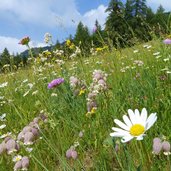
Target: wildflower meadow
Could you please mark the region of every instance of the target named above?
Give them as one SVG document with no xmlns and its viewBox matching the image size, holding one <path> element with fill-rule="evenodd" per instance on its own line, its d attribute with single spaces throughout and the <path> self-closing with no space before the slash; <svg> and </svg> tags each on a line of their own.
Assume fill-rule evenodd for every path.
<svg viewBox="0 0 171 171">
<path fill-rule="evenodd" d="M 155 170 L 164 170 L 169 171 L 171 168 L 170 159 L 170 130 L 171 124 L 170 120 L 171 78 L 170 58 L 171 46 L 161 39 L 155 39 L 157 40 L 142 44 L 120 50 L 114 49 L 111 51 L 106 50 L 102 52 L 94 51 L 90 57 L 84 57 L 80 54 L 69 60 L 62 59 L 55 56 L 62 56 L 64 51 L 53 52 L 47 51 L 42 53 L 36 58 L 29 57 L 30 67 L 26 69 L 22 69 L 12 72 L 1 74 L 0 87 L 0 107 L 1 111 L 0 122 L 0 153 L 1 157 L 0 162 L 0 170 L 26 170 L 37 171 L 44 170 L 48 171 L 63 170 L 99 170 L 123 170 L 127 171 L 140 170 L 146 171 Z M 28 46 L 29 40 L 24 44 Z"/>
<path fill-rule="evenodd" d="M 90 2 L 81 0 L 45 1 L 38 1 L 14 0 L 17 2 L 9 1 L 1 1 L 0 6 L 1 11 L 0 46 L 7 46 L 0 54 L 0 171 L 130 171 L 171 171 L 171 11 L 165 11 L 161 4 L 156 11 L 151 7 L 146 6 L 152 1 L 140 0 L 110 0 L 108 7 L 105 1 L 101 2 L 94 1 Z M 21 50 L 14 53 L 7 50 L 12 49 Z M 18 39 L 19 35 L 23 34 L 23 29 L 26 35 Z M 9 30 L 9 37 L 5 37 Z M 101 3 L 96 9 L 94 6 Z"/>
</svg>

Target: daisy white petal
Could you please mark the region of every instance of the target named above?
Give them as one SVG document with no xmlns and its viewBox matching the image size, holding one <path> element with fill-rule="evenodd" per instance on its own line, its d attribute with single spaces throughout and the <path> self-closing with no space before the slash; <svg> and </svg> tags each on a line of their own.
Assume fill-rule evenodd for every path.
<svg viewBox="0 0 171 171">
<path fill-rule="evenodd" d="M 135 125 L 136 121 L 134 112 L 130 109 L 128 109 L 128 114 L 130 119 L 133 125 L 134 123 Z"/>
<path fill-rule="evenodd" d="M 115 137 L 122 137 L 126 135 L 121 133 L 115 132 L 114 133 L 110 133 L 110 136 Z"/>
<path fill-rule="evenodd" d="M 127 117 L 129 116 L 123 115 L 123 119 L 127 126 L 131 127 L 132 125 L 132 124 L 129 118 Z"/>
<path fill-rule="evenodd" d="M 116 119 L 113 121 L 119 126 L 125 130 L 129 130 L 130 128 L 122 122 L 120 120 Z"/>
<path fill-rule="evenodd" d="M 135 117 L 138 122 L 142 121 L 141 120 L 140 115 L 140 111 L 139 113 L 138 109 L 135 109 Z"/>
<path fill-rule="evenodd" d="M 141 112 L 141 118 L 142 122 L 144 122 L 145 123 L 147 119 L 147 111 L 144 107 Z"/>
<path fill-rule="evenodd" d="M 135 139 L 138 140 L 143 140 L 143 138 L 144 134 L 139 136 Z"/>
<path fill-rule="evenodd" d="M 117 132 L 118 133 L 124 134 L 127 135 L 129 134 L 129 132 L 119 128 L 113 127 L 112 126 L 112 130 Z"/>
<path fill-rule="evenodd" d="M 132 136 L 125 136 L 127 137 L 123 137 L 121 140 L 121 142 L 125 143 L 129 141 L 135 137 Z"/>
<path fill-rule="evenodd" d="M 146 130 L 147 130 L 156 122 L 157 118 L 156 113 L 152 113 L 148 118 L 146 122 Z"/>
</svg>

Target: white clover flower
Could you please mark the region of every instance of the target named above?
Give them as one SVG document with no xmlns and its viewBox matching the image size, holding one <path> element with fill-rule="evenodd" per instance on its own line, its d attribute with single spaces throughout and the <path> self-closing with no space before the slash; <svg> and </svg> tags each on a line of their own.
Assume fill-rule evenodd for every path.
<svg viewBox="0 0 171 171">
<path fill-rule="evenodd" d="M 147 110 L 144 108 L 143 108 L 141 113 L 136 109 L 134 113 L 130 108 L 128 111 L 128 112 L 129 117 L 126 115 L 123 116 L 124 123 L 117 119 L 114 120 L 114 121 L 118 126 L 122 128 L 122 129 L 114 127 L 112 127 L 112 130 L 116 132 L 110 133 L 110 136 L 115 137 L 122 137 L 122 140 L 120 140 L 124 143 L 129 141 L 134 138 L 136 138 L 136 140 L 142 140 L 145 132 L 156 122 L 157 118 L 156 113 L 152 113 L 147 119 Z"/>
</svg>

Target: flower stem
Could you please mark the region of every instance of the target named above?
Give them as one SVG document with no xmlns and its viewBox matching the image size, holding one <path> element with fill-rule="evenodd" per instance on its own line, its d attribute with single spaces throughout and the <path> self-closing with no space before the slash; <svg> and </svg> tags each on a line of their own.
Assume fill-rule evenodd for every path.
<svg viewBox="0 0 171 171">
<path fill-rule="evenodd" d="M 31 58 L 33 58 L 33 55 L 31 49 L 29 45 L 27 45 Z"/>
</svg>

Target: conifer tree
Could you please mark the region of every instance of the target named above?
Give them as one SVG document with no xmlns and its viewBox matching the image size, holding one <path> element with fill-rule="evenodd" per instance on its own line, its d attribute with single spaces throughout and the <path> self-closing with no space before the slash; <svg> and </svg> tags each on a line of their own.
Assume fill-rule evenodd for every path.
<svg viewBox="0 0 171 171">
<path fill-rule="evenodd" d="M 10 64 L 10 54 L 7 48 L 5 48 L 2 53 L 1 56 L 0 60 L 1 66 L 8 64 Z"/>
<path fill-rule="evenodd" d="M 132 20 L 133 16 L 133 0 L 127 0 L 125 6 L 125 19 L 128 21 Z"/>
<path fill-rule="evenodd" d="M 160 4 L 157 10 L 156 14 L 163 14 L 165 10 L 161 4 Z"/>
<path fill-rule="evenodd" d="M 82 22 L 79 22 L 78 26 L 77 27 L 76 33 L 73 42 L 74 40 L 74 43 L 78 46 L 82 48 L 82 50 L 86 52 L 89 51 L 91 42 L 91 39 L 89 31 L 87 26 L 84 26 Z"/>
<path fill-rule="evenodd" d="M 110 38 L 113 42 L 113 46 L 114 45 L 118 47 L 119 46 L 124 46 L 125 42 L 125 31 L 127 27 L 127 26 L 124 20 L 124 8 L 123 3 L 119 0 L 111 0 L 107 9 L 106 10 L 107 13 L 109 14 L 106 21 L 106 25 L 105 29 L 107 32 Z"/>
<path fill-rule="evenodd" d="M 158 33 L 166 33 L 167 31 L 167 24 L 169 16 L 166 12 L 165 14 L 165 10 L 162 5 L 159 5 L 159 6 L 156 13 L 154 19 L 154 21 L 156 25 L 155 27 L 157 31 L 158 30 L 156 34 L 159 35 Z"/>
</svg>

